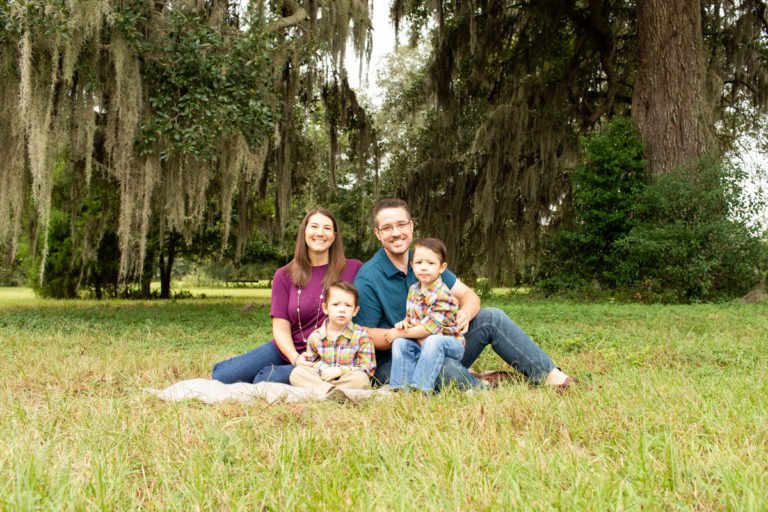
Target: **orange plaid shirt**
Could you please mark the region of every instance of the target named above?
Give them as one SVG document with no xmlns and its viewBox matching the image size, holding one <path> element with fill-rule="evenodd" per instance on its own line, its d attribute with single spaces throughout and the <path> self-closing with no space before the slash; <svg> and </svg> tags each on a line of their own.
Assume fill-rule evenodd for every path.
<svg viewBox="0 0 768 512">
<path fill-rule="evenodd" d="M 362 370 L 371 377 L 374 373 L 376 366 L 375 354 L 372 341 L 366 331 L 357 324 L 350 322 L 336 340 L 329 340 L 326 329 L 328 322 L 327 318 L 321 327 L 312 332 L 307 341 L 306 360 L 310 362 L 315 362 L 314 367 L 319 373 L 326 367 L 334 366 L 341 368 L 343 375 L 353 370 Z"/>
<path fill-rule="evenodd" d="M 417 324 L 422 326 L 431 334 L 440 334 L 453 337 L 464 343 L 464 336 L 460 331 L 455 318 L 459 308 L 458 301 L 439 277 L 427 290 L 421 290 L 421 282 L 417 282 L 409 288 L 406 306 L 407 313 L 406 318 L 411 325 Z"/>
</svg>

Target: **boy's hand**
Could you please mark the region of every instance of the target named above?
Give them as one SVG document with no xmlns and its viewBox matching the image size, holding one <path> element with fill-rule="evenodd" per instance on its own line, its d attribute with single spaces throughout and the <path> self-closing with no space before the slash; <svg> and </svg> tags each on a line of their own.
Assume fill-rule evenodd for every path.
<svg viewBox="0 0 768 512">
<path fill-rule="evenodd" d="M 302 366 L 309 367 L 313 367 L 315 363 L 309 362 L 306 359 L 306 353 L 301 353 L 296 360 L 294 366 L 298 367 Z"/>
<path fill-rule="evenodd" d="M 324 367 L 320 374 L 321 379 L 327 382 L 338 378 L 342 375 L 342 371 L 340 367 L 334 366 Z"/>
<path fill-rule="evenodd" d="M 406 330 L 410 327 L 409 322 L 405 319 L 396 323 L 394 326 L 395 329 L 402 330 Z"/>
<path fill-rule="evenodd" d="M 391 329 L 385 334 L 385 338 L 387 342 L 391 343 L 397 338 L 405 337 L 406 329 L 399 329 L 395 327 Z"/>
</svg>

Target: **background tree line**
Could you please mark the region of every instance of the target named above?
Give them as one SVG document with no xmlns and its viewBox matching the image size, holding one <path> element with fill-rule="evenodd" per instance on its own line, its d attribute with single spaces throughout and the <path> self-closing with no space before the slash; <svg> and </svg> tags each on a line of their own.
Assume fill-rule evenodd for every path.
<svg viewBox="0 0 768 512">
<path fill-rule="evenodd" d="M 347 40 L 361 59 L 371 50 L 371 3 L 364 0 L 323 1 L 113 0 L 0 1 L 0 140 L 8 153 L 0 172 L 0 241 L 6 273 L 21 267 L 43 293 L 71 297 L 88 288 L 98 296 L 133 292 L 147 297 L 151 276 L 161 275 L 161 296 L 169 297 L 171 272 L 176 258 L 225 262 L 262 277 L 288 258 L 298 218 L 315 203 L 327 204 L 341 218 L 349 255 L 365 258 L 377 247 L 370 237 L 370 205 L 380 196 L 398 195 L 411 202 L 420 231 L 446 240 L 451 267 L 470 279 L 483 275 L 496 284 L 540 281 L 549 291 L 585 285 L 675 289 L 669 300 L 708 299 L 740 293 L 761 276 L 764 255 L 757 231 L 744 220 L 744 205 L 737 189 L 738 171 L 726 164 L 740 136 L 762 136 L 766 101 L 766 4 L 761 1 L 650 0 L 444 1 L 392 0 L 389 12 L 397 30 L 407 20 L 408 44 L 394 53 L 388 70 L 379 78 L 386 95 L 381 109 L 362 105 L 348 84 L 343 63 Z M 701 206 L 684 214 L 682 203 Z"/>
</svg>

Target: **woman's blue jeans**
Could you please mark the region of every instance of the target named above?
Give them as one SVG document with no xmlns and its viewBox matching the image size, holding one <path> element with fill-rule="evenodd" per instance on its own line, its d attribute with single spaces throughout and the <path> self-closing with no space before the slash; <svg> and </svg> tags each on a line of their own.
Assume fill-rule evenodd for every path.
<svg viewBox="0 0 768 512">
<path fill-rule="evenodd" d="M 279 351 L 271 341 L 248 352 L 227 360 L 217 363 L 212 369 L 212 379 L 228 384 L 238 382 L 251 382 L 255 384 L 261 382 L 274 382 L 290 384 L 289 378 L 294 366 L 286 362 L 280 355 Z"/>
<path fill-rule="evenodd" d="M 406 338 L 397 338 L 392 344 L 392 364 L 390 386 L 395 389 L 410 388 L 419 390 L 428 393 L 432 392 L 439 373 L 443 367 L 444 361 L 452 359 L 458 363 L 464 353 L 464 344 L 458 339 L 453 337 L 441 335 L 431 335 L 426 337 L 421 345 L 415 340 Z"/>
</svg>

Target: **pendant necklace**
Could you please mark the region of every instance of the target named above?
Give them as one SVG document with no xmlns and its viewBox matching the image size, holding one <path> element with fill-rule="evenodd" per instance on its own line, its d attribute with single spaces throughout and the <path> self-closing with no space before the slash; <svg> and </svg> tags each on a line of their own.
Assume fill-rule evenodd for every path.
<svg viewBox="0 0 768 512">
<path fill-rule="evenodd" d="M 301 294 L 302 290 L 298 288 L 297 293 L 297 309 L 298 323 L 301 336 L 303 341 L 306 343 L 307 340 L 304 336 L 303 329 L 301 321 L 301 315 L 300 306 Z M 319 327 L 320 321 L 320 311 L 324 296 L 324 291 L 321 291 L 319 299 L 319 302 L 316 314 L 316 321 L 315 330 Z"/>
</svg>

